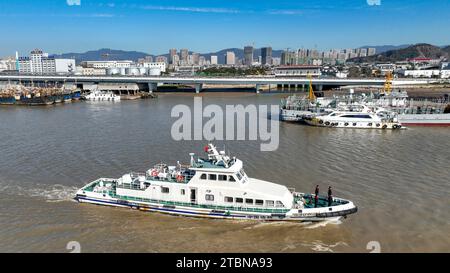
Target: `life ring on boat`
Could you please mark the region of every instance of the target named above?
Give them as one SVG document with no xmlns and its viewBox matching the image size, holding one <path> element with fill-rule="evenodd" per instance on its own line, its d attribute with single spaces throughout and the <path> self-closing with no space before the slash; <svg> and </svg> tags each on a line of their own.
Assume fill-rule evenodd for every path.
<svg viewBox="0 0 450 273">
<path fill-rule="evenodd" d="M 328 122 L 325 122 L 325 125 L 328 126 L 330 125 L 330 122 L 326 121 Z"/>
<path fill-rule="evenodd" d="M 323 124 L 323 120 L 318 120 L 319 125 L 320 124 Z"/>
<path fill-rule="evenodd" d="M 380 124 L 378 123 L 377 122 L 376 127 L 380 127 Z"/>
<path fill-rule="evenodd" d="M 157 170 L 153 169 L 151 172 L 151 176 L 156 177 L 157 177 L 159 173 L 158 172 Z"/>
<path fill-rule="evenodd" d="M 184 179 L 185 178 L 181 175 L 177 175 L 176 179 L 178 182 L 182 182 Z"/>
<path fill-rule="evenodd" d="M 350 124 L 347 122 L 343 124 L 345 125 L 343 126 L 348 126 Z"/>
<path fill-rule="evenodd" d="M 382 129 L 386 129 L 387 127 L 387 125 L 385 123 L 382 127 Z"/>
</svg>

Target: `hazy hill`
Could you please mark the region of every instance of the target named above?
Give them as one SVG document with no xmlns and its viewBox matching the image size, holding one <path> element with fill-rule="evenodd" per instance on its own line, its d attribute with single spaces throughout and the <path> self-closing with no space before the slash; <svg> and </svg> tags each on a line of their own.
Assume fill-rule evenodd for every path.
<svg viewBox="0 0 450 273">
<path fill-rule="evenodd" d="M 411 58 L 430 58 L 435 59 L 443 57 L 449 57 L 448 47 L 444 48 L 438 47 L 430 44 L 426 44 L 425 43 L 413 45 L 402 49 L 390 50 L 373 56 L 354 58 L 350 61 L 359 62 L 391 62 L 402 61 Z"/>
<path fill-rule="evenodd" d="M 401 45 L 397 45 L 399 46 L 391 45 L 373 46 L 363 46 L 359 48 L 374 48 L 376 49 L 376 53 L 379 54 L 389 51 L 394 50 L 406 48 L 412 45 L 409 44 L 405 44 Z"/>
<path fill-rule="evenodd" d="M 54 55 L 55 57 L 60 58 L 74 58 L 77 63 L 88 60 L 92 61 L 111 60 L 129 60 L 136 61 L 140 58 L 142 58 L 149 55 L 149 54 L 141 52 L 133 51 L 116 50 L 112 49 L 103 48 L 103 49 L 89 51 L 82 53 L 66 53 L 58 55 Z"/>
</svg>

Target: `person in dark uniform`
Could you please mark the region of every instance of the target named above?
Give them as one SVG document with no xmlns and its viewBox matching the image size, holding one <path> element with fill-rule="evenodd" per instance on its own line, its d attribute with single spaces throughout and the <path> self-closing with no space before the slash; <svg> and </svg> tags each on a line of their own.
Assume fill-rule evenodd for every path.
<svg viewBox="0 0 450 273">
<path fill-rule="evenodd" d="M 328 206 L 331 206 L 333 201 L 332 192 L 332 188 L 333 187 L 329 186 L 328 191 Z"/>
<path fill-rule="evenodd" d="M 317 207 L 319 198 L 319 194 L 320 190 L 319 189 L 319 185 L 316 185 L 315 194 L 315 200 L 314 198 L 315 202 L 315 207 Z"/>
</svg>

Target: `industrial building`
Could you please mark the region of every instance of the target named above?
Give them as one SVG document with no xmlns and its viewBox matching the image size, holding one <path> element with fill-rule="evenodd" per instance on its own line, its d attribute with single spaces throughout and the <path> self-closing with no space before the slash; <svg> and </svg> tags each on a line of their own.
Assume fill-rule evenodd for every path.
<svg viewBox="0 0 450 273">
<path fill-rule="evenodd" d="M 17 64 L 18 62 L 18 69 L 19 73 L 28 74 L 71 74 L 75 72 L 75 59 L 57 59 L 53 57 L 49 57 L 48 53 L 44 53 L 41 49 L 36 49 L 31 52 L 29 57 L 18 57 Z"/>
</svg>

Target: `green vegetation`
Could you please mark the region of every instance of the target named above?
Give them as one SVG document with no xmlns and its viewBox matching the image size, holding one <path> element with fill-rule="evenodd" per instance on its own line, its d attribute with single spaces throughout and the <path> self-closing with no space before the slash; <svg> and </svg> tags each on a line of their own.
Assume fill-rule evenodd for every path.
<svg viewBox="0 0 450 273">
<path fill-rule="evenodd" d="M 267 74 L 267 70 L 265 68 L 259 67 L 240 68 L 232 67 L 211 67 L 198 72 L 197 75 L 204 76 L 236 76 L 257 75 L 265 75 Z"/>
</svg>

